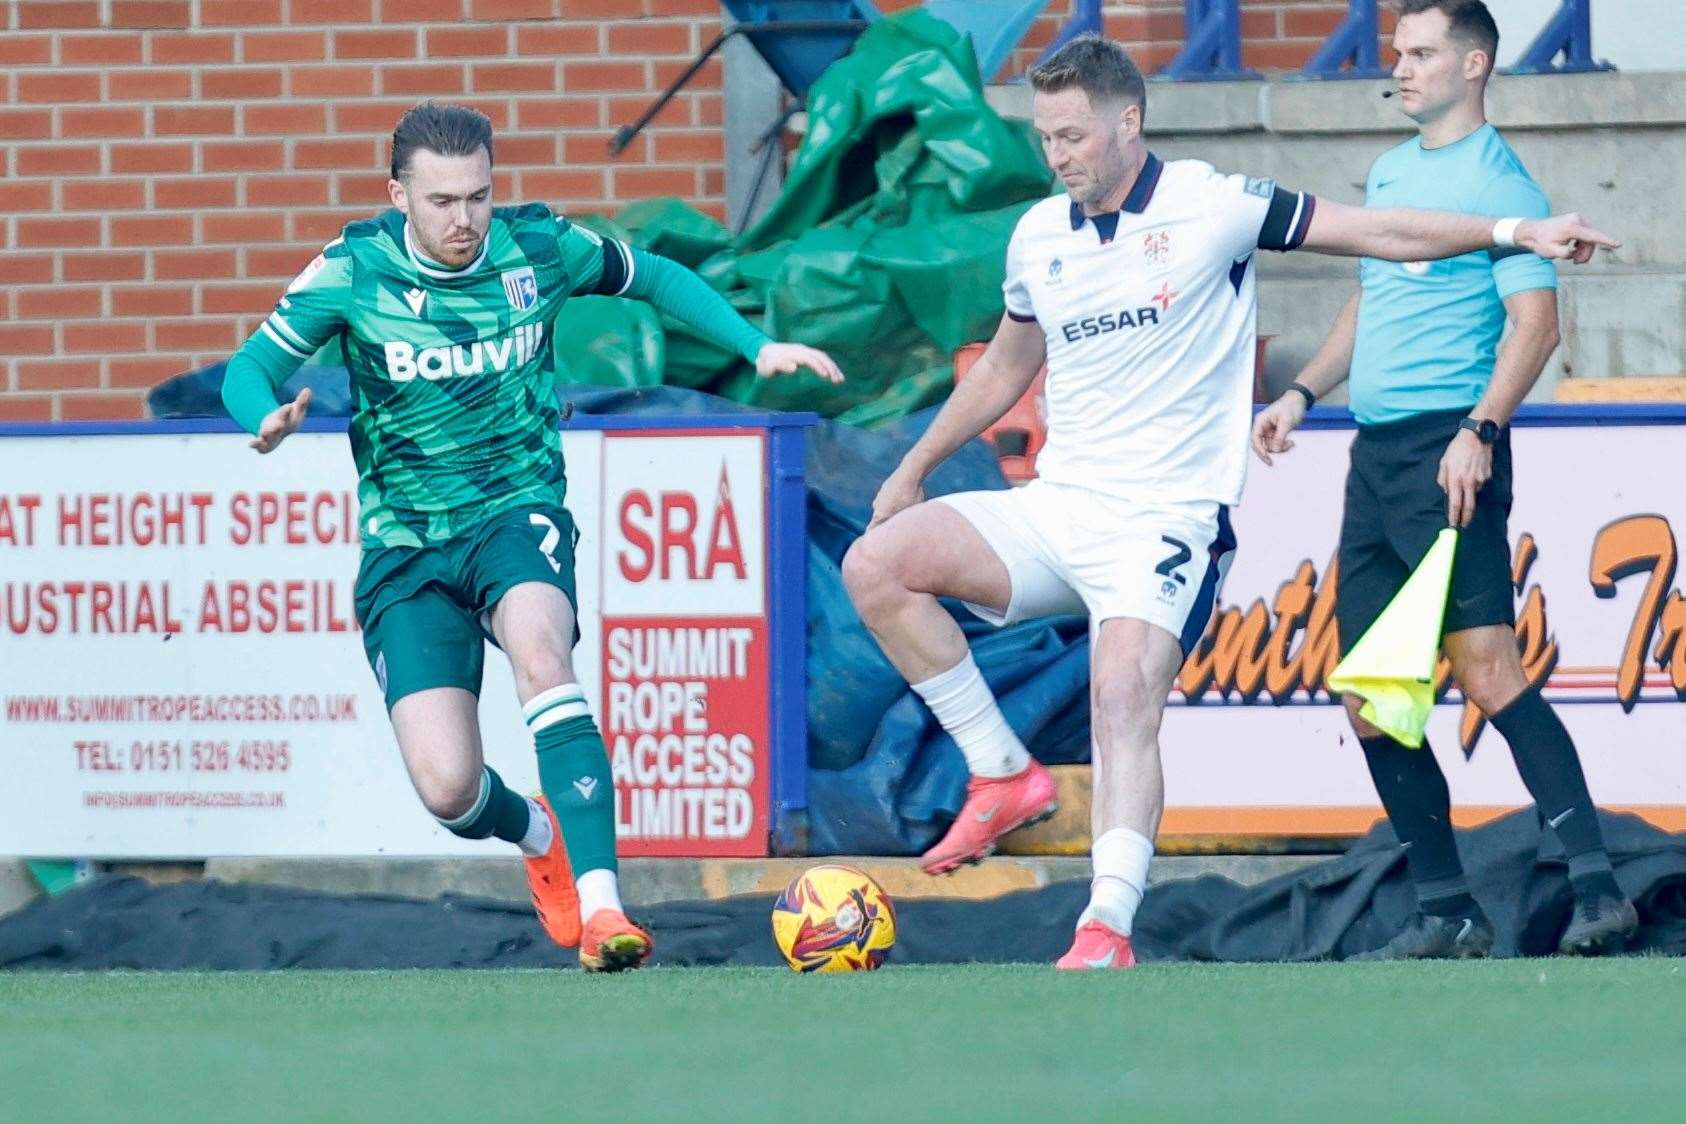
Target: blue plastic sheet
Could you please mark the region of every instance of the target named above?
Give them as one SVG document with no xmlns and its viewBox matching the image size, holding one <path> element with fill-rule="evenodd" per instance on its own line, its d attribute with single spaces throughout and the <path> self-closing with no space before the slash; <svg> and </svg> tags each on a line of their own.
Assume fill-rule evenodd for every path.
<svg viewBox="0 0 1686 1124">
<path fill-rule="evenodd" d="M 941 835 L 963 802 L 966 771 L 960 752 L 882 654 L 860 620 L 843 587 L 840 564 L 849 546 L 866 528 L 875 491 L 932 419 L 932 408 L 873 431 L 825 421 L 809 431 L 806 451 L 808 612 L 809 844 L 812 854 L 916 854 Z M 1040 619 L 997 630 L 973 617 L 955 602 L 946 605 L 969 637 L 976 661 L 1000 701 L 1006 719 L 1038 759 L 1049 764 L 1089 760 L 1087 623 L 1082 617 Z M 564 386 L 560 393 L 582 415 L 692 415 L 764 411 L 730 400 L 672 386 L 612 387 Z M 220 416 L 220 366 L 173 379 L 153 391 L 149 402 L 156 416 Z M 1006 487 L 993 452 L 976 440 L 943 463 L 927 482 L 927 495 Z M 294 382 L 314 387 L 317 416 L 343 414 L 350 408 L 344 369 L 304 368 Z"/>
<path fill-rule="evenodd" d="M 876 489 L 934 417 L 934 409 L 912 414 L 886 428 L 871 431 L 824 421 L 809 432 L 805 465 L 808 489 L 808 603 L 809 849 L 812 854 L 914 854 L 925 849 L 940 836 L 963 802 L 967 772 L 959 750 L 883 655 L 852 607 L 841 579 L 842 556 L 866 527 Z M 1051 764 L 1089 760 L 1087 620 L 1083 617 L 1049 618 L 996 630 L 951 602 L 946 605 L 968 635 L 976 662 L 1000 701 L 1006 719 L 1038 759 Z M 563 390 L 581 413 L 712 413 L 745 409 L 737 403 L 667 386 L 628 390 L 570 387 Z M 1006 487 L 994 454 L 981 442 L 973 442 L 939 467 L 926 484 L 927 495 Z"/>
</svg>

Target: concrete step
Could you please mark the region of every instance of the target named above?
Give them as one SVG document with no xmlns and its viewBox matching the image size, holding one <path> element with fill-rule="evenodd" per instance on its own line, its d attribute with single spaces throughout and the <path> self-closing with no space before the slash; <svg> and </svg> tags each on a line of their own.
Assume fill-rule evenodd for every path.
<svg viewBox="0 0 1686 1124">
<path fill-rule="evenodd" d="M 1555 388 L 1554 398 L 1559 403 L 1675 403 L 1686 402 L 1686 375 L 1667 376 L 1634 376 L 1611 378 L 1571 378 L 1560 381 Z"/>
<path fill-rule="evenodd" d="M 1040 824 L 1014 832 L 1001 840 L 1000 854 L 1018 856 L 1043 855 L 1087 856 L 1090 849 L 1091 768 L 1087 765 L 1050 766 L 1058 795 L 1059 807 L 1054 816 Z"/>
<path fill-rule="evenodd" d="M 840 857 L 741 859 L 631 859 L 621 862 L 622 895 L 630 902 L 712 899 L 748 893 L 777 893 L 806 868 L 831 861 L 858 867 L 876 879 L 893 898 L 953 898 L 979 900 L 1091 875 L 1087 855 L 1081 856 L 997 856 L 947 877 L 933 878 L 921 873 L 915 858 Z M 522 866 L 517 858 L 477 859 L 212 859 L 203 864 L 202 876 L 233 882 L 288 886 L 322 892 L 380 894 L 424 898 L 453 894 L 519 902 L 529 897 Z M 1216 873 L 1250 885 L 1320 860 L 1322 856 L 1194 855 L 1156 857 L 1149 879 L 1153 883 Z M 154 878 L 164 872 L 156 865 L 126 868 L 128 872 Z"/>
<path fill-rule="evenodd" d="M 627 859 L 620 864 L 623 894 L 630 903 L 716 899 L 743 894 L 780 892 L 802 870 L 824 863 L 843 863 L 867 871 L 895 899 L 934 898 L 981 900 L 1070 880 L 1089 879 L 1091 872 L 1087 854 L 1075 855 L 998 855 L 947 877 L 933 878 L 920 871 L 916 858 L 840 857 L 741 859 Z M 109 872 L 140 877 L 157 885 L 202 878 L 245 884 L 283 886 L 324 893 L 387 895 L 431 900 L 448 894 L 514 902 L 526 901 L 528 894 L 522 863 L 514 857 L 418 859 L 225 858 L 196 862 L 123 862 L 107 864 Z M 1249 886 L 1322 860 L 1322 855 L 1189 854 L 1156 856 L 1150 874 L 1150 884 L 1216 874 Z M 41 896 L 20 860 L 0 860 L 0 918 Z"/>
<path fill-rule="evenodd" d="M 30 873 L 24 860 L 0 856 L 0 918 L 22 908 L 40 896 L 41 890 Z"/>
<path fill-rule="evenodd" d="M 1008 835 L 1001 842 L 998 853 L 1009 856 L 1088 856 L 1091 844 L 1091 791 L 1092 771 L 1088 765 L 1052 766 L 1060 807 L 1051 819 Z M 1162 828 L 1157 844 L 1160 863 L 1173 856 L 1259 856 L 1316 853 L 1320 858 L 1344 849 L 1344 840 L 1336 838 L 1295 839 L 1243 833 L 1239 822 L 1233 833 L 1181 831 L 1173 834 Z"/>
<path fill-rule="evenodd" d="M 993 898 L 1062 881 L 1089 878 L 1089 766 L 1057 765 L 1051 769 L 1061 805 L 1053 818 L 1004 838 L 998 855 L 939 879 L 920 871 L 918 858 L 876 858 L 872 856 L 724 859 L 621 859 L 620 885 L 628 903 L 679 902 L 754 893 L 778 893 L 800 872 L 822 863 L 847 863 L 869 873 L 894 898 Z M 110 863 L 105 869 L 159 883 L 205 878 L 335 893 L 372 893 L 410 898 L 438 898 L 445 894 L 521 903 L 529 896 L 521 860 L 508 855 L 483 858 L 215 858 L 199 863 Z M 1289 854 L 1296 841 L 1204 834 L 1163 838 L 1150 875 L 1152 883 L 1214 874 L 1249 885 L 1327 858 L 1327 854 Z M 1314 842 L 1318 849 L 1335 845 L 1326 840 Z"/>
<path fill-rule="evenodd" d="M 807 867 L 829 862 L 847 863 L 871 874 L 893 898 L 985 899 L 1065 880 L 1089 878 L 1091 769 L 1086 765 L 1052 767 L 1061 806 L 1052 820 L 1006 837 L 997 856 L 939 879 L 924 875 L 914 857 L 824 857 L 732 859 L 626 859 L 621 862 L 622 895 L 631 902 L 715 899 L 741 894 L 776 893 Z M 230 882 L 274 885 L 339 894 L 376 894 L 429 899 L 448 894 L 521 902 L 529 896 L 520 859 L 506 855 L 481 858 L 220 858 L 199 862 L 135 862 L 107 864 L 106 869 L 147 879 L 156 884 L 206 877 Z M 1215 873 L 1249 885 L 1327 858 L 1327 854 L 1289 854 L 1294 841 L 1218 835 L 1163 837 L 1149 877 L 1152 883 Z M 19 907 L 36 892 L 25 871 L 17 887 L 0 877 L 1 914 L 6 903 Z"/>
<path fill-rule="evenodd" d="M 1086 765 L 1052 767 L 1061 806 L 1052 820 L 1006 837 L 997 856 L 939 879 L 923 874 L 915 857 L 826 857 L 730 859 L 626 859 L 621 862 L 622 895 L 631 902 L 715 899 L 741 894 L 776 893 L 807 867 L 829 862 L 847 863 L 871 874 L 893 898 L 985 899 L 1065 880 L 1089 878 L 1091 769 Z M 200 862 L 109 863 L 107 869 L 144 878 L 156 884 L 205 877 L 231 882 L 286 886 L 327 893 L 388 895 L 428 899 L 450 894 L 520 902 L 529 897 L 521 860 L 510 855 L 482 858 L 218 858 Z M 1152 883 L 1215 873 L 1249 885 L 1327 858 L 1327 854 L 1289 854 L 1294 841 L 1218 835 L 1163 837 L 1149 877 Z M 20 907 L 35 891 L 34 883 L 4 877 L 11 868 L 0 864 L 0 916 L 8 903 Z"/>
</svg>

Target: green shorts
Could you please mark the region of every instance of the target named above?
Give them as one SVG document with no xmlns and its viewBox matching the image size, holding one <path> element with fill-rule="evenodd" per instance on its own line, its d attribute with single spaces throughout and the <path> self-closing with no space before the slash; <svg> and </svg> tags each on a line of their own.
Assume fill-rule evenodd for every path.
<svg viewBox="0 0 1686 1124">
<path fill-rule="evenodd" d="M 459 687 L 478 695 L 482 679 L 485 640 L 495 641 L 491 629 L 491 611 L 508 590 L 526 582 L 541 582 L 562 590 L 578 618 L 574 557 L 579 531 L 563 507 L 546 505 L 520 508 L 494 516 L 473 531 L 426 547 L 377 547 L 364 549 L 354 592 L 354 604 L 368 658 L 383 691 L 388 709 L 404 696 L 436 687 Z M 573 643 L 580 637 L 576 622 Z"/>
</svg>

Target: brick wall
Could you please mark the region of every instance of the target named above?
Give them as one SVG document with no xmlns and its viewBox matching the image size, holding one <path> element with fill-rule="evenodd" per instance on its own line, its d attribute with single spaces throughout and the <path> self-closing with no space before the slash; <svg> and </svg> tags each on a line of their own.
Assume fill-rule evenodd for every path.
<svg viewBox="0 0 1686 1124">
<path fill-rule="evenodd" d="M 649 195 L 677 194 L 718 215 L 724 206 L 721 74 L 717 61 L 696 78 L 621 159 L 610 161 L 606 145 L 614 127 L 631 121 L 719 29 L 717 0 L 23 0 L 4 4 L 0 25 L 0 412 L 0 420 L 137 417 L 143 391 L 163 378 L 223 358 L 255 327 L 283 285 L 347 221 L 386 206 L 386 139 L 401 111 L 426 95 L 461 101 L 487 112 L 497 126 L 497 191 L 502 199 L 540 199 L 571 210 L 608 210 Z"/>
<path fill-rule="evenodd" d="M 571 211 L 607 210 L 649 195 L 676 194 L 719 216 L 724 208 L 721 72 L 716 59 L 618 161 L 608 159 L 606 143 L 615 126 L 630 122 L 718 31 L 718 0 L 10 0 L 0 10 L 0 421 L 139 417 L 144 389 L 170 375 L 222 359 L 255 327 L 281 286 L 348 220 L 386 206 L 386 138 L 401 111 L 424 95 L 463 101 L 489 113 L 499 131 L 497 189 L 503 199 L 541 199 Z M 1346 9 L 1343 0 L 1246 0 L 1247 63 L 1262 69 L 1299 66 Z M 1164 64 L 1180 43 L 1182 0 L 1112 0 L 1105 7 L 1107 33 L 1129 44 L 1146 70 Z M 1010 66 L 1027 66 L 1069 12 L 1069 0 L 1054 0 Z M 886 11 L 908 7 L 917 0 L 879 0 Z"/>
</svg>

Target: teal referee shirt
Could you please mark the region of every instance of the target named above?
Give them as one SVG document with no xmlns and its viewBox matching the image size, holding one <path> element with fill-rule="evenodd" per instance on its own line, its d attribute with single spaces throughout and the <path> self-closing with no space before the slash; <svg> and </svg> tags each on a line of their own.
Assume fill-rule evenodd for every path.
<svg viewBox="0 0 1686 1124">
<path fill-rule="evenodd" d="M 1360 267 L 1361 299 L 1350 379 L 1350 406 L 1360 425 L 1385 424 L 1425 412 L 1470 409 L 1480 399 L 1490 379 L 1506 318 L 1503 300 L 1521 291 L 1557 288 L 1555 265 L 1524 250 L 1494 249 L 1438 261 L 1398 263 L 1364 257 Z M 1541 218 L 1550 216 L 1549 203 L 1518 157 L 1490 123 L 1443 148 L 1424 149 L 1418 137 L 1385 152 L 1373 163 L 1366 185 L 1366 206 L 1456 211 L 1503 217 Z"/>
</svg>

